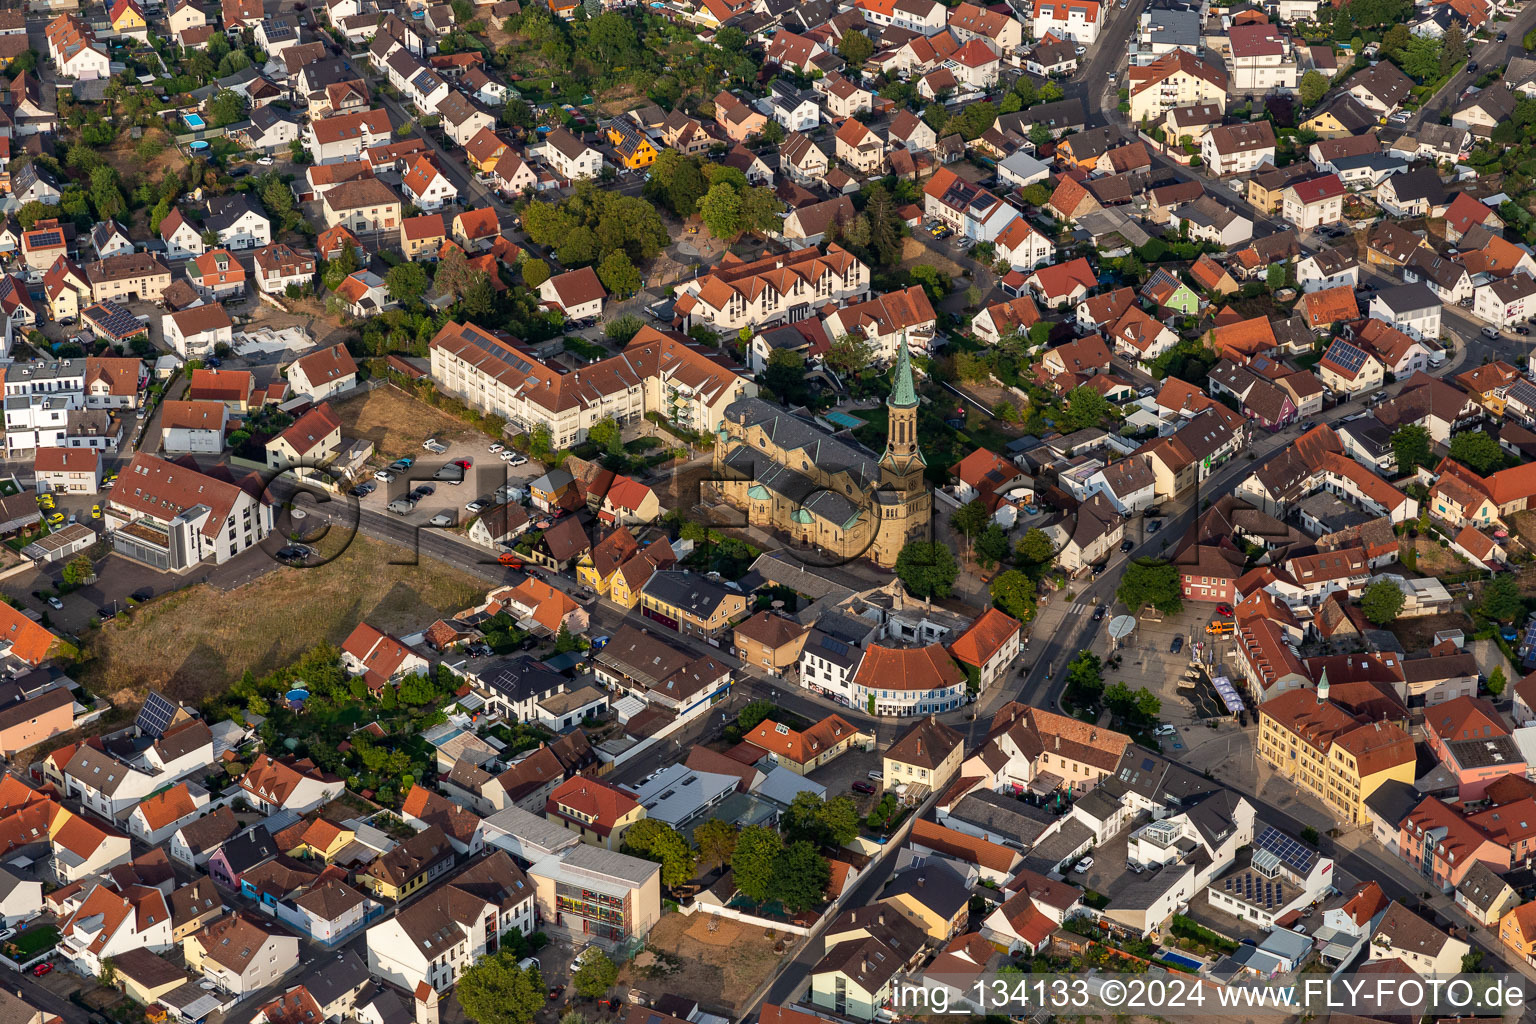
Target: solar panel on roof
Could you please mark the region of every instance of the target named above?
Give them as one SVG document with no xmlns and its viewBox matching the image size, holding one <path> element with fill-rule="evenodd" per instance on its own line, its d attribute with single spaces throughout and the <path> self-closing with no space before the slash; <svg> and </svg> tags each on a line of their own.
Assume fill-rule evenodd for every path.
<svg viewBox="0 0 1536 1024">
<path fill-rule="evenodd" d="M 30 234 L 31 244 L 35 246 L 46 246 L 63 244 L 63 236 L 61 231 L 53 230 L 42 231 Z"/>
<path fill-rule="evenodd" d="M 1356 372 L 1362 367 L 1367 355 L 1362 349 L 1336 339 L 1328 350 L 1327 357 L 1348 372 Z"/>
<path fill-rule="evenodd" d="M 139 331 L 147 331 L 147 326 L 126 308 L 113 303 L 99 303 L 86 310 L 85 315 L 103 331 L 115 337 L 123 337 Z"/>
<path fill-rule="evenodd" d="M 1318 857 L 1317 852 L 1306 846 L 1299 841 L 1273 827 L 1268 827 L 1258 838 L 1255 843 L 1256 848 L 1270 851 L 1300 875 L 1308 873 Z"/>
<path fill-rule="evenodd" d="M 180 709 L 158 692 L 151 691 L 135 721 L 136 726 L 142 734 L 159 738 L 170 725 Z"/>
</svg>

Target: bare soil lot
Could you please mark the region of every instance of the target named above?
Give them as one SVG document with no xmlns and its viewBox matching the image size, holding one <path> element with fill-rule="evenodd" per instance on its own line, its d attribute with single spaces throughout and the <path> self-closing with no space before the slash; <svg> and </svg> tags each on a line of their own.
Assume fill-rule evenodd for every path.
<svg viewBox="0 0 1536 1024">
<path fill-rule="evenodd" d="M 338 646 L 361 620 L 388 632 L 422 627 L 440 615 L 461 610 L 484 593 L 484 583 L 429 558 L 414 565 L 391 564 L 407 557 L 399 548 L 357 535 L 336 559 L 314 568 L 279 568 L 232 592 L 199 583 L 151 601 L 86 637 L 81 682 L 117 703 L 134 702 L 150 687 L 194 703 L 223 690 L 248 669 L 259 675 L 283 666 L 324 641 Z"/>
<path fill-rule="evenodd" d="M 333 406 L 341 421 L 343 436 L 365 438 L 374 442 L 376 453 L 386 463 L 407 454 L 421 457 L 421 443 L 431 436 L 446 442 L 471 438 L 475 432 L 463 422 L 418 401 L 392 386 L 384 386 Z"/>
<path fill-rule="evenodd" d="M 653 977 L 639 968 L 655 957 L 644 950 L 620 971 L 619 986 L 633 987 L 654 995 L 663 992 L 686 993 L 711 1010 L 728 1010 L 733 1014 L 758 988 L 784 956 L 788 956 L 794 947 L 782 954 L 773 953 L 773 947 L 783 936 L 769 939 L 762 928 L 698 913 L 691 916 L 675 913 L 665 915 L 649 934 L 648 945 L 680 959 L 681 963 L 675 972 Z M 712 919 L 718 923 L 714 931 L 709 930 Z"/>
<path fill-rule="evenodd" d="M 953 278 L 958 278 L 962 273 L 962 267 L 952 259 L 926 246 L 922 242 L 910 237 L 902 239 L 902 252 L 899 266 L 903 271 L 920 264 L 926 264 Z"/>
<path fill-rule="evenodd" d="M 1459 555 L 1447 548 L 1443 548 L 1433 539 L 1422 535 L 1413 539 L 1417 561 L 1416 565 L 1419 573 L 1426 576 L 1438 576 L 1464 572 L 1470 568 L 1469 563 Z"/>
<path fill-rule="evenodd" d="M 1422 651 L 1431 646 L 1436 632 L 1450 629 L 1459 628 L 1470 634 L 1474 625 L 1469 616 L 1459 611 L 1440 615 L 1396 619 L 1388 628 L 1398 638 L 1407 652 Z"/>
</svg>

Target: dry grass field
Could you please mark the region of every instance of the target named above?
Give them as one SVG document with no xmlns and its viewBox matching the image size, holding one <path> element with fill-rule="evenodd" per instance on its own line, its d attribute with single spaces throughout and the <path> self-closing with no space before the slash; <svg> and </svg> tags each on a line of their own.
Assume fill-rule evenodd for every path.
<svg viewBox="0 0 1536 1024">
<path fill-rule="evenodd" d="M 484 594 L 484 583 L 428 558 L 415 565 L 391 565 L 401 550 L 358 535 L 340 556 L 318 568 L 279 568 L 231 592 L 200 583 L 155 600 L 107 624 L 86 638 L 81 681 L 118 703 L 140 700 L 147 688 L 157 688 L 174 697 L 194 702 L 225 688 L 248 668 L 259 675 L 283 666 L 322 641 L 339 645 L 361 620 L 387 631 L 420 628 L 441 614 L 459 611 Z"/>
<path fill-rule="evenodd" d="M 384 386 L 332 406 L 341 420 L 343 436 L 365 438 L 375 442 L 376 452 L 388 462 L 407 454 L 421 456 L 421 443 L 430 436 L 446 440 L 468 437 L 473 433 L 463 422 L 418 401 L 392 386 Z"/>
<path fill-rule="evenodd" d="M 718 918 L 716 930 L 710 931 L 711 915 L 670 913 L 664 916 L 648 935 L 648 946 L 671 953 L 682 961 L 679 970 L 660 978 L 652 978 L 636 970 L 636 965 L 646 963 L 647 953 L 643 951 L 620 971 L 619 986 L 637 988 L 648 993 L 673 992 L 686 993 L 710 1010 L 735 1012 L 755 992 L 784 956 L 773 951 L 776 940 L 767 937 L 763 928 Z"/>
</svg>

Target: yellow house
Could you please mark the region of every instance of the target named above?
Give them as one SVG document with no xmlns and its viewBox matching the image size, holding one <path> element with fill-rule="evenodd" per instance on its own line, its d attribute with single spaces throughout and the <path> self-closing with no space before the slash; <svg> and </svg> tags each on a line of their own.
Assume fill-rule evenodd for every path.
<svg viewBox="0 0 1536 1024">
<path fill-rule="evenodd" d="M 545 816 L 547 820 L 579 833 L 582 842 L 614 851 L 619 851 L 626 829 L 646 816 L 645 807 L 616 788 L 590 778 L 578 775 L 561 784 L 549 796 L 545 805 Z"/>
<path fill-rule="evenodd" d="M 642 589 L 655 571 L 676 565 L 677 559 L 667 538 L 663 537 L 654 541 L 639 553 L 626 560 L 610 578 L 609 599 L 627 609 L 634 609 L 639 603 Z"/>
<path fill-rule="evenodd" d="M 174 891 L 168 899 L 171 916 L 173 941 L 179 943 L 223 914 L 223 899 L 208 876 L 201 876 L 195 881 Z M 158 994 L 149 997 L 146 1003 L 158 998 Z"/>
<path fill-rule="evenodd" d="M 920 928 L 931 941 L 945 944 L 965 927 L 969 914 L 969 891 L 963 878 L 941 860 L 936 858 L 923 865 L 899 873 L 883 893 L 880 902 L 890 906 Z"/>
<path fill-rule="evenodd" d="M 181 0 L 180 4 L 173 1 L 168 19 L 171 36 L 178 38 L 186 31 L 208 25 L 208 19 L 204 11 L 190 0 Z"/>
<path fill-rule="evenodd" d="M 1320 799 L 1344 821 L 1356 825 L 1370 821 L 1365 801 L 1386 781 L 1414 782 L 1416 758 L 1412 739 L 1397 724 L 1365 722 L 1327 699 L 1326 692 L 1296 689 L 1275 697 L 1261 705 L 1258 758 L 1304 791 Z"/>
<path fill-rule="evenodd" d="M 711 639 L 719 637 L 747 613 L 746 595 L 699 575 L 678 570 L 663 570 L 652 573 L 639 595 L 642 615 L 686 635 L 696 635 Z"/>
<path fill-rule="evenodd" d="M 903 783 L 915 783 L 938 791 L 955 777 L 963 758 L 963 739 L 959 733 L 930 715 L 919 720 L 911 726 L 887 748 L 882 759 L 883 785 L 889 789 Z"/>
<path fill-rule="evenodd" d="M 478 173 L 490 173 L 500 159 L 508 150 L 508 143 L 497 135 L 490 127 L 482 128 L 464 147 L 468 160 Z"/>
<path fill-rule="evenodd" d="M 355 831 L 318 817 L 313 822 L 301 822 L 279 833 L 276 838 L 284 853 L 294 858 L 318 860 L 330 864 L 355 838 Z"/>
<path fill-rule="evenodd" d="M 455 864 L 455 852 L 445 833 L 434 824 L 373 861 L 357 877 L 358 884 L 380 898 L 397 902 L 447 874 Z"/>
<path fill-rule="evenodd" d="M 77 265 L 61 255 L 44 277 L 44 290 L 51 318 L 55 321 L 78 317 L 82 306 L 82 296 L 89 305 L 91 290 L 90 284 Z"/>
<path fill-rule="evenodd" d="M 657 158 L 657 151 L 653 145 L 631 120 L 625 117 L 619 117 L 612 121 L 607 132 L 610 141 L 614 146 L 617 154 L 625 167 L 632 170 L 643 168 L 652 165 Z"/>
<path fill-rule="evenodd" d="M 110 19 L 114 32 L 121 34 L 145 30 L 147 26 L 145 15 L 135 0 L 115 0 L 110 13 Z"/>
<path fill-rule="evenodd" d="M 608 596 L 614 579 L 618 575 L 623 564 L 639 553 L 639 545 L 627 527 L 620 526 L 601 540 L 577 561 L 577 574 L 579 583 L 602 596 Z"/>
</svg>

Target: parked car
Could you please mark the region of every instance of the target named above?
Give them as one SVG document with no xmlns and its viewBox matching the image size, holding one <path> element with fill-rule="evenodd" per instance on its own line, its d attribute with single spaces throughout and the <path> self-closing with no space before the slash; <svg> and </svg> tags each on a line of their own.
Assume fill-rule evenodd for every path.
<svg viewBox="0 0 1536 1024">
<path fill-rule="evenodd" d="M 456 518 L 451 511 L 444 511 L 433 516 L 428 522 L 429 526 L 441 528 L 451 527 L 455 524 Z"/>
<path fill-rule="evenodd" d="M 435 439 L 429 438 L 422 443 L 422 448 L 434 454 L 444 454 L 448 450 L 446 445 Z"/>
<path fill-rule="evenodd" d="M 1134 541 L 1128 538 L 1122 542 L 1120 549 L 1123 552 L 1130 552 L 1134 546 Z"/>
<path fill-rule="evenodd" d="M 1105 618 L 1106 612 L 1105 606 L 1101 605 L 1096 607 L 1092 617 L 1095 622 L 1101 621 Z"/>
<path fill-rule="evenodd" d="M 504 450 L 505 446 L 499 443 L 492 443 L 488 448 L 489 453 L 499 453 Z"/>
<path fill-rule="evenodd" d="M 93 504 L 91 512 L 91 517 L 98 520 L 102 518 L 103 514 L 100 504 Z"/>
<path fill-rule="evenodd" d="M 861 780 L 857 780 L 851 784 L 851 789 L 855 792 L 866 794 L 872 794 L 876 791 L 876 787 L 872 783 Z"/>
<path fill-rule="evenodd" d="M 365 497 L 376 489 L 376 484 L 366 481 L 354 487 L 351 491 L 352 496 L 360 498 Z"/>
<path fill-rule="evenodd" d="M 46 598 L 46 602 L 48 605 L 56 610 L 62 610 L 64 606 L 62 602 L 58 597 L 50 595 Z"/>
<path fill-rule="evenodd" d="M 1175 727 L 1170 724 L 1165 723 L 1158 726 L 1154 731 L 1154 736 L 1170 736 L 1175 735 L 1177 731 Z"/>
<path fill-rule="evenodd" d="M 32 972 L 35 977 L 41 977 L 51 973 L 54 969 L 54 965 L 50 962 L 45 961 L 33 967 Z"/>
<path fill-rule="evenodd" d="M 515 569 L 524 569 L 524 562 L 520 557 L 510 552 L 505 552 L 498 556 L 498 562 L 505 567 Z"/>
<path fill-rule="evenodd" d="M 1216 610 L 1217 614 L 1221 616 L 1230 617 L 1234 614 L 1233 608 L 1228 604 L 1222 603 L 1217 605 Z"/>
<path fill-rule="evenodd" d="M 423 497 L 435 494 L 435 487 L 431 484 L 420 484 L 410 494 L 418 500 Z"/>
<path fill-rule="evenodd" d="M 142 603 L 149 600 L 154 596 L 152 590 L 148 588 L 142 588 L 135 591 L 129 596 L 136 602 Z"/>
<path fill-rule="evenodd" d="M 473 514 L 479 513 L 491 503 L 488 498 L 479 498 L 466 503 L 465 510 Z"/>
<path fill-rule="evenodd" d="M 1184 640 L 1183 636 L 1175 636 L 1170 645 L 1170 653 L 1180 653 L 1184 644 Z"/>
<path fill-rule="evenodd" d="M 1148 534 L 1158 532 L 1161 526 L 1161 520 L 1153 519 L 1147 525 Z"/>
<path fill-rule="evenodd" d="M 1482 328 L 1481 331 L 1482 335 L 1491 339 L 1497 339 L 1501 333 L 1495 328 L 1490 326 Z"/>
<path fill-rule="evenodd" d="M 1073 874 L 1083 874 L 1092 869 L 1095 859 L 1091 856 L 1085 856 L 1079 860 L 1077 864 L 1072 871 Z"/>
<path fill-rule="evenodd" d="M 393 482 L 396 478 L 394 473 L 386 469 L 382 469 L 375 472 L 374 476 L 376 480 L 386 483 Z"/>
<path fill-rule="evenodd" d="M 399 515 L 407 515 L 414 510 L 416 502 L 414 498 L 407 497 L 393 500 L 388 504 L 387 509 L 390 512 Z"/>
</svg>

